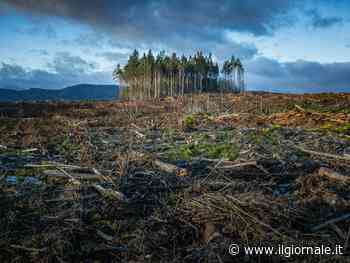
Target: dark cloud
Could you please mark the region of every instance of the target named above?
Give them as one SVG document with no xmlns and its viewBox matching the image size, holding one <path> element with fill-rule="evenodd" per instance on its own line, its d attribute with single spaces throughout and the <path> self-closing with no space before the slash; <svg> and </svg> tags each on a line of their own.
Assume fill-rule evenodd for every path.
<svg viewBox="0 0 350 263">
<path fill-rule="evenodd" d="M 316 28 L 326 28 L 331 27 L 338 24 L 342 24 L 343 22 L 343 18 L 336 16 L 322 17 L 316 9 L 312 9 L 312 10 L 307 11 L 307 16 L 308 14 L 311 18 L 311 22 L 313 27 Z"/>
<path fill-rule="evenodd" d="M 286 14 L 296 1 L 288 0 L 281 1 L 277 0 L 254 1 L 250 0 L 242 1 L 221 0 L 217 1 L 205 0 L 169 0 L 146 0 L 142 1 L 136 0 L 123 1 L 105 0 L 101 1 L 69 0 L 4 0 L 4 2 L 19 9 L 50 16 L 62 16 L 100 27 L 114 28 L 113 32 L 131 31 L 127 33 L 132 33 L 141 35 L 146 33 L 161 34 L 171 34 L 175 27 L 181 26 L 185 32 L 187 28 L 200 34 L 204 28 L 225 28 L 234 30 L 251 32 L 257 35 L 267 34 L 270 26 L 277 24 L 273 19 L 282 14 Z"/>
<path fill-rule="evenodd" d="M 252 45 L 230 41 L 225 38 L 225 32 L 231 31 L 247 32 L 257 36 L 272 34 L 275 29 L 290 23 L 294 20 L 290 14 L 291 9 L 298 6 L 301 0 L 271 0 L 259 1 L 247 0 L 243 1 L 223 0 L 214 1 L 210 0 L 130 0 L 126 1 L 104 0 L 98 1 L 72 0 L 2 0 L 9 6 L 37 17 L 48 17 L 52 19 L 58 17 L 88 25 L 93 29 L 92 33 L 84 34 L 71 41 L 65 41 L 66 45 L 74 43 L 80 46 L 88 46 L 98 48 L 102 48 L 107 41 L 115 47 L 121 47 L 131 49 L 137 48 L 143 50 L 150 48 L 157 50 L 165 49 L 170 52 L 174 51 L 190 54 L 200 49 L 207 53 L 211 52 L 215 54 L 219 60 L 234 55 L 246 59 L 253 57 L 257 52 L 256 48 Z"/>
<path fill-rule="evenodd" d="M 200 50 L 206 53 L 213 53 L 218 61 L 221 62 L 225 59 L 234 55 L 239 57 L 242 59 L 249 59 L 253 58 L 257 53 L 258 55 L 258 50 L 254 44 L 242 43 L 238 43 L 234 41 L 229 39 L 223 38 L 219 41 L 216 39 L 209 39 L 205 41 L 201 40 L 194 41 L 196 44 L 193 43 L 193 38 L 187 38 L 183 39 L 178 37 L 175 37 L 169 47 L 168 41 L 163 45 L 159 46 L 158 51 L 163 49 L 169 52 L 176 52 L 180 54 L 191 55 L 197 51 Z M 146 48 L 141 46 L 140 48 L 145 50 Z"/>
<path fill-rule="evenodd" d="M 70 0 L 2 0 L 7 4 L 20 10 L 49 17 L 61 17 L 89 25 L 97 32 L 107 32 L 112 42 L 124 47 L 139 48 L 164 48 L 168 50 L 186 50 L 182 47 L 190 48 L 193 53 L 193 43 L 202 43 L 201 47 L 196 48 L 205 49 L 214 53 L 226 53 L 218 56 L 231 56 L 234 50 L 235 55 L 247 58 L 256 52 L 253 47 L 225 40 L 224 30 L 231 30 L 251 33 L 255 35 L 264 35 L 271 34 L 274 29 L 290 22 L 289 11 L 301 0 L 273 0 L 257 1 L 249 0 L 243 1 L 221 0 L 216 1 L 208 0 L 132 0 L 126 1 L 104 0 L 100 1 Z M 95 33 L 91 35 L 82 35 L 76 40 L 79 45 L 96 45 L 101 41 L 102 35 Z M 242 52 L 242 54 L 235 53 Z"/>
<path fill-rule="evenodd" d="M 285 91 L 312 92 L 321 91 L 345 91 L 350 92 L 350 62 L 338 63 L 323 63 L 300 60 L 293 62 L 280 63 L 276 60 L 263 57 L 259 57 L 251 61 L 246 62 L 248 86 L 253 89 L 271 89 Z"/>
<path fill-rule="evenodd" d="M 86 47 L 103 48 L 107 43 L 116 48 L 146 50 L 151 47 L 157 51 L 164 49 L 170 52 L 175 51 L 188 55 L 199 49 L 207 53 L 212 52 L 220 62 L 233 54 L 245 60 L 248 74 L 248 85 L 253 88 L 285 87 L 290 88 L 296 87 L 302 90 L 316 88 L 322 89 L 343 88 L 349 88 L 349 63 L 335 63 L 323 64 L 315 62 L 301 61 L 282 63 L 276 60 L 261 57 L 254 59 L 259 52 L 253 44 L 239 43 L 226 37 L 225 32 L 230 31 L 246 32 L 256 36 L 271 35 L 276 29 L 294 22 L 291 10 L 304 6 L 298 11 L 304 13 L 305 1 L 297 0 L 267 0 L 263 1 L 249 0 L 242 1 L 234 0 L 128 0 L 122 1 L 112 0 L 89 1 L 85 0 L 0 0 L 0 14 L 4 2 L 9 7 L 42 19 L 46 19 L 51 23 L 56 17 L 90 26 L 91 33 L 82 34 L 72 40 L 65 40 L 64 45 L 73 44 Z M 55 87 L 78 81 L 86 82 L 97 80 L 111 80 L 110 73 L 94 73 L 98 66 L 77 56 L 65 52 L 58 54 L 48 66 L 49 71 L 27 70 L 15 65 L 3 64 L 0 72 L 1 84 L 17 79 L 19 83 L 31 85 L 45 85 Z M 342 23 L 342 18 L 334 16 L 323 17 L 315 10 L 306 11 L 314 28 L 325 28 Z M 117 63 L 126 59 L 124 54 L 112 51 L 106 53 L 102 50 L 95 55 Z M 42 27 L 39 31 L 55 38 L 55 28 Z M 320 4 L 327 2 L 338 3 L 347 1 L 333 1 L 319 0 Z M 30 30 L 26 32 L 30 34 L 36 33 L 34 29 Z"/>
</svg>

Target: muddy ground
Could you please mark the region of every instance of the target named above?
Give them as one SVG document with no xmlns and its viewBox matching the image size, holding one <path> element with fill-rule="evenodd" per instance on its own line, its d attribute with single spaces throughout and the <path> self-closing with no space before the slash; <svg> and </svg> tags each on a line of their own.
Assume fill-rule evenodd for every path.
<svg viewBox="0 0 350 263">
<path fill-rule="evenodd" d="M 0 230 L 0 262 L 350 262 L 350 94 L 293 95 L 262 93 L 240 94 L 204 94 L 175 99 L 167 98 L 158 101 L 114 102 L 80 102 L 14 103 L 0 104 Z M 246 256 L 242 247 L 257 244 L 277 247 L 282 244 L 286 246 L 341 246 L 342 250 L 330 255 L 270 255 Z M 237 256 L 229 255 L 229 245 L 238 244 L 241 250 Z"/>
</svg>

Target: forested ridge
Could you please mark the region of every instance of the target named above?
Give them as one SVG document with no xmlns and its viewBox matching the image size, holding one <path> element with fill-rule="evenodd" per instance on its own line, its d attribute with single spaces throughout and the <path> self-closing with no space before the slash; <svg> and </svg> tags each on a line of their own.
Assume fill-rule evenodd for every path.
<svg viewBox="0 0 350 263">
<path fill-rule="evenodd" d="M 240 59 L 233 56 L 229 59 L 225 60 L 221 68 L 219 67 L 218 63 L 214 61 L 212 54 L 205 55 L 200 51 L 191 56 L 182 55 L 180 58 L 175 52 L 168 56 L 164 50 L 155 56 L 151 50 L 141 56 L 136 49 L 130 56 L 125 66 L 118 65 L 113 74 L 113 78 L 118 82 L 121 87 L 121 96 L 131 99 L 142 99 L 157 98 L 165 96 L 182 96 L 188 93 L 194 93 L 222 91 L 242 92 L 245 88 L 244 75 L 244 69 Z"/>
</svg>

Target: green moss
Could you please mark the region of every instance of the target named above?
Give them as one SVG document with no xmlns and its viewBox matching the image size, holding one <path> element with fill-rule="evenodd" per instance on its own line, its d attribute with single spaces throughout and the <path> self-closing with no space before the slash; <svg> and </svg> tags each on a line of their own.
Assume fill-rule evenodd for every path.
<svg viewBox="0 0 350 263">
<path fill-rule="evenodd" d="M 230 137 L 227 135 L 222 134 L 215 140 L 206 134 L 199 134 L 192 137 L 191 143 L 183 145 L 178 146 L 174 145 L 166 152 L 169 160 L 185 160 L 190 161 L 194 157 L 203 157 L 213 159 L 218 159 L 235 160 L 238 156 L 239 151 L 237 145 L 231 142 Z"/>
<path fill-rule="evenodd" d="M 336 132 L 348 135 L 350 135 L 350 123 L 346 123 L 348 124 L 345 124 L 335 129 Z"/>
<path fill-rule="evenodd" d="M 184 129 L 191 130 L 195 128 L 195 120 L 194 116 L 190 115 L 191 116 L 186 116 L 183 121 L 183 125 Z"/>
<path fill-rule="evenodd" d="M 274 132 L 279 130 L 281 127 L 280 125 L 274 124 L 271 127 L 267 128 L 263 128 L 262 133 L 263 136 L 267 136 L 267 137 L 271 136 Z"/>
<path fill-rule="evenodd" d="M 177 154 L 174 155 L 176 155 L 175 159 L 177 159 L 190 160 L 193 156 L 197 155 L 196 148 L 195 149 L 194 145 L 185 145 L 180 147 Z"/>
<path fill-rule="evenodd" d="M 201 124 L 207 124 L 210 120 L 210 114 L 208 113 L 196 113 L 194 114 L 185 116 L 182 122 L 183 124 L 183 129 L 186 130 L 194 130 L 196 127 L 197 126 Z"/>
<path fill-rule="evenodd" d="M 330 123 L 327 123 L 318 128 L 313 129 L 313 131 L 319 131 L 324 132 L 326 131 L 333 132 L 346 135 L 350 135 L 350 123 L 346 123 L 341 125 L 338 125 Z"/>
<path fill-rule="evenodd" d="M 210 147 L 207 148 L 208 152 L 207 153 L 207 157 L 215 159 L 217 158 L 221 158 L 229 160 L 233 160 L 237 159 L 239 151 L 238 153 L 238 151 L 236 145 L 226 143 L 222 143 L 222 144 L 211 145 L 207 145 Z"/>
<path fill-rule="evenodd" d="M 276 139 L 276 138 L 281 127 L 281 126 L 274 124 L 272 126 L 268 128 L 264 128 L 261 130 L 255 130 L 248 133 L 248 140 L 252 141 L 253 143 L 258 145 L 265 144 L 277 144 Z"/>
</svg>

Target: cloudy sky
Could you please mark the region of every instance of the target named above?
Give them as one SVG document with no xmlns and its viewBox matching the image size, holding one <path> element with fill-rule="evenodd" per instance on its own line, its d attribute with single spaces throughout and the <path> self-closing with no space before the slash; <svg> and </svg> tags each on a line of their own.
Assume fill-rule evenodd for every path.
<svg viewBox="0 0 350 263">
<path fill-rule="evenodd" d="M 0 0 L 0 87 L 15 88 L 59 88 L 78 83 L 97 83 L 106 84 L 113 83 L 111 73 L 115 65 L 125 63 L 128 55 L 136 48 L 142 51 L 149 49 L 190 54 L 200 49 L 206 52 L 212 52 L 218 62 L 232 55 L 242 58 L 247 74 L 247 85 L 249 89 L 261 89 L 273 91 L 305 92 L 328 91 L 350 91 L 350 0 L 155 0 L 33 0 Z"/>
</svg>

